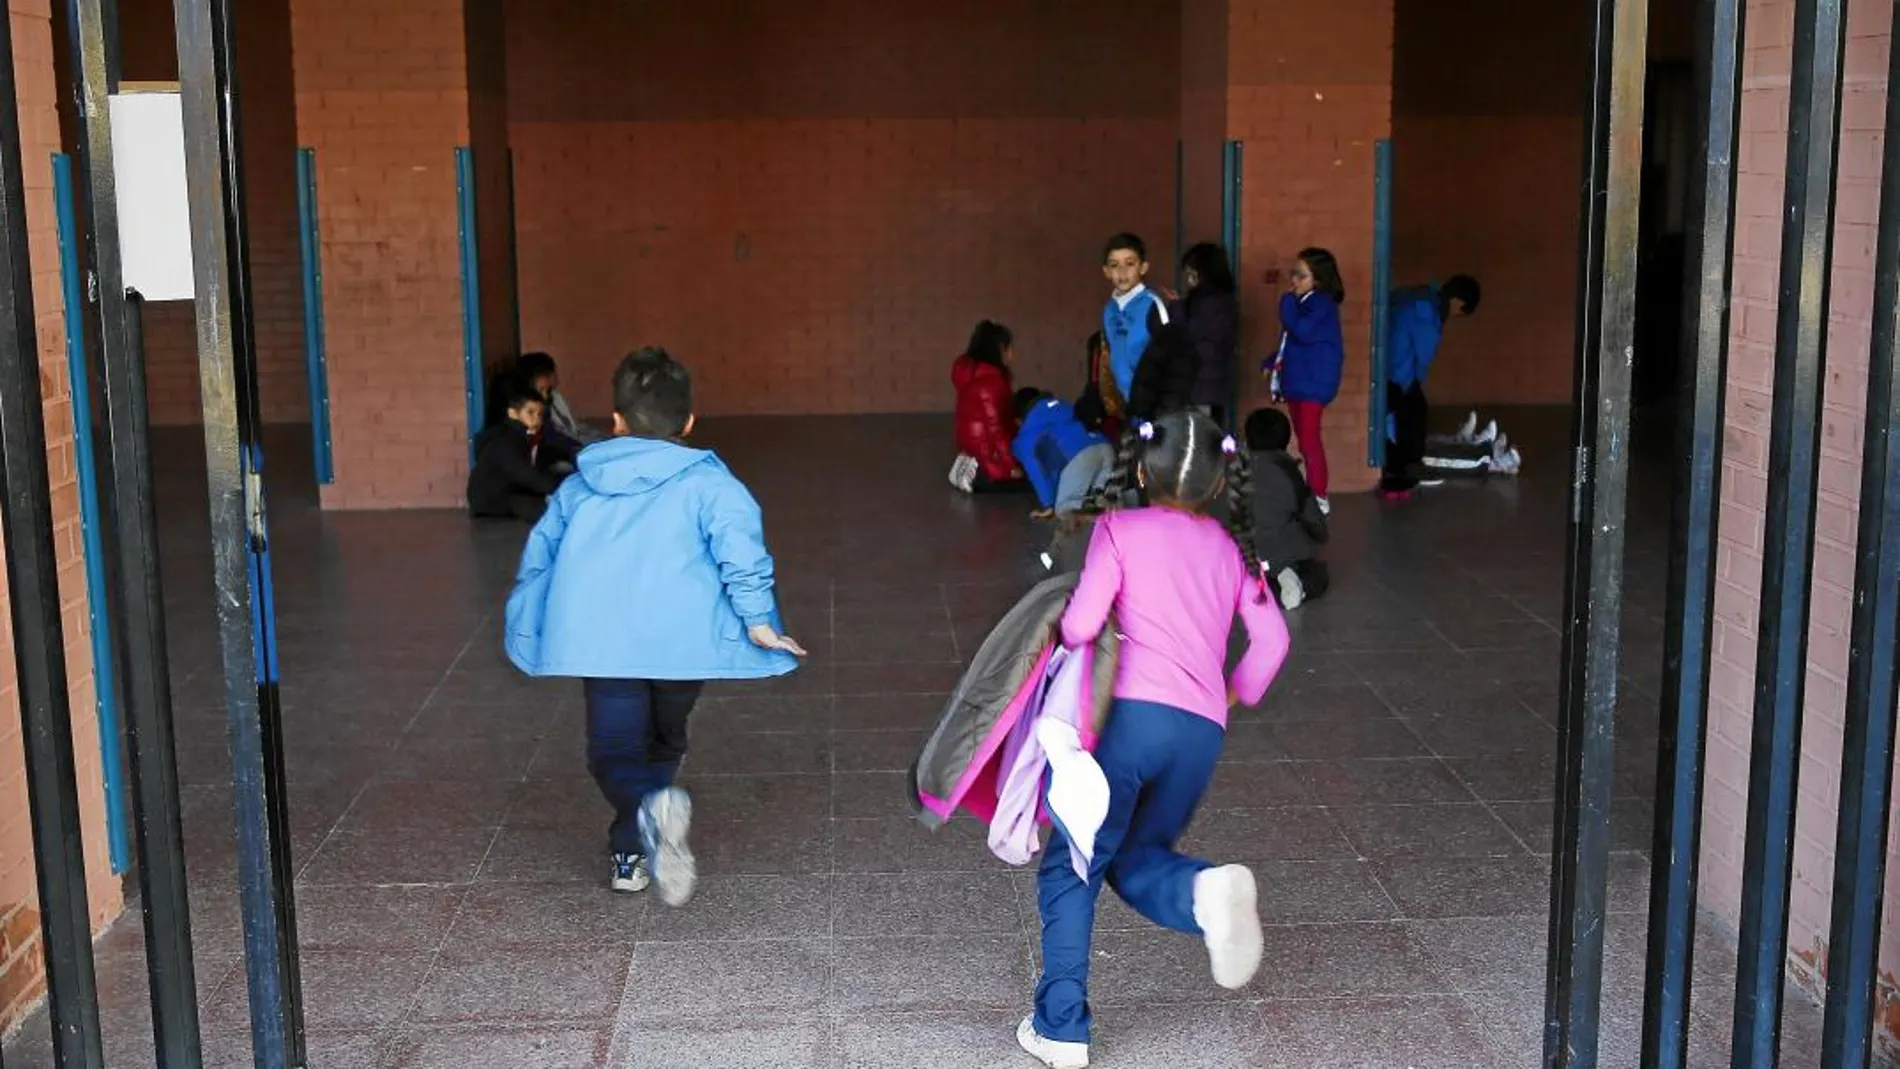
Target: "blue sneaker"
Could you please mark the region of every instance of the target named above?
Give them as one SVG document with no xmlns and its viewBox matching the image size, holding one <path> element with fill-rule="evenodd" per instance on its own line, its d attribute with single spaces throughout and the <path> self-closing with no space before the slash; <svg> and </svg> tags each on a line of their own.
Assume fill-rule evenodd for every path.
<svg viewBox="0 0 1900 1069">
<path fill-rule="evenodd" d="M 621 893 L 635 893 L 646 890 L 651 881 L 646 860 L 643 856 L 636 854 L 617 853 L 612 856 L 612 868 L 610 878 L 610 887 L 613 891 Z"/>
<path fill-rule="evenodd" d="M 638 815 L 639 830 L 647 849 L 646 857 L 653 881 L 657 883 L 661 898 L 669 906 L 682 907 L 692 896 L 696 883 L 696 862 L 686 842 L 691 820 L 691 799 L 684 790 L 669 787 L 650 794 L 643 802 Z"/>
</svg>

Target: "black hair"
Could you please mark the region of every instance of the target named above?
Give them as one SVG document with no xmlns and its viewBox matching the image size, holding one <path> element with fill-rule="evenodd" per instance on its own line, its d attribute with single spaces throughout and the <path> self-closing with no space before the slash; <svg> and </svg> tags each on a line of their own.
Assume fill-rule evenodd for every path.
<svg viewBox="0 0 1900 1069">
<path fill-rule="evenodd" d="M 1024 387 L 1016 391 L 1014 395 L 1014 407 L 1018 420 L 1024 418 L 1038 403 L 1052 395 L 1042 389 L 1031 387 Z"/>
<path fill-rule="evenodd" d="M 1271 452 L 1286 451 L 1291 441 L 1291 425 L 1286 415 L 1278 409 L 1262 408 L 1249 415 L 1243 428 L 1248 449 L 1253 452 Z"/>
<path fill-rule="evenodd" d="M 1182 263 L 1184 268 L 1193 270 L 1199 277 L 1199 284 L 1195 289 L 1227 293 L 1235 293 L 1236 283 L 1226 250 L 1220 245 L 1208 242 L 1193 245 L 1183 256 Z"/>
<path fill-rule="evenodd" d="M 1214 420 L 1195 409 L 1173 411 L 1149 423 L 1136 422 L 1124 431 L 1119 443 L 1115 466 L 1103 486 L 1087 499 L 1079 512 L 1094 516 L 1121 504 L 1132 490 L 1139 489 L 1150 499 L 1157 499 L 1191 510 L 1204 513 L 1224 486 L 1229 517 L 1228 528 L 1245 565 L 1248 582 L 1254 582 L 1262 570 L 1254 545 L 1251 485 L 1252 470 L 1245 450 L 1227 448 L 1231 440 Z"/>
<path fill-rule="evenodd" d="M 995 321 L 986 319 L 978 323 L 973 331 L 965 352 L 968 357 L 976 362 L 1006 369 L 1004 351 L 1013 345 L 1013 334 L 1008 327 Z"/>
<path fill-rule="evenodd" d="M 1343 303 L 1346 295 L 1337 260 L 1329 250 L 1318 247 L 1309 247 L 1301 251 L 1297 258 L 1305 263 L 1313 276 L 1315 290 L 1329 295 L 1336 303 Z"/>
<path fill-rule="evenodd" d="M 546 352 L 536 351 L 522 354 L 516 364 L 516 371 L 530 381 L 543 376 L 551 376 L 557 374 L 557 365 L 551 355 Z"/>
<path fill-rule="evenodd" d="M 1121 232 L 1110 238 L 1106 244 L 1103 257 L 1106 262 L 1114 253 L 1125 250 L 1134 252 L 1139 262 L 1148 263 L 1148 254 L 1146 244 L 1139 236 L 1129 232 Z"/>
<path fill-rule="evenodd" d="M 1467 314 L 1474 313 L 1479 305 L 1482 293 L 1481 285 L 1474 276 L 1459 274 L 1448 279 L 1439 289 L 1440 319 L 1447 319 L 1452 299 L 1462 300 Z"/>
<path fill-rule="evenodd" d="M 615 373 L 613 382 L 614 408 L 633 436 L 660 439 L 676 438 L 685 432 L 693 411 L 690 373 L 662 347 L 647 347 L 633 352 L 623 359 Z"/>
<path fill-rule="evenodd" d="M 545 404 L 545 399 L 535 387 L 531 378 L 518 372 L 504 375 L 496 381 L 492 409 L 505 416 L 528 403 Z"/>
</svg>

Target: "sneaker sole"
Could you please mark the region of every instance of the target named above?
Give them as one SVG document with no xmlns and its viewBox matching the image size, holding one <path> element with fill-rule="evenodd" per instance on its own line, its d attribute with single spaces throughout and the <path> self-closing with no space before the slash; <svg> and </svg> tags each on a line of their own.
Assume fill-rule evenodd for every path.
<svg viewBox="0 0 1900 1069">
<path fill-rule="evenodd" d="M 1242 866 L 1230 865 L 1208 871 L 1196 878 L 1194 914 L 1203 931 L 1214 981 L 1227 990 L 1237 990 L 1246 986 L 1257 972 L 1263 954 L 1264 942 L 1257 908 L 1257 883 L 1252 871 Z M 1206 902 L 1200 901 L 1203 889 L 1209 898 Z"/>
<path fill-rule="evenodd" d="M 696 862 L 686 843 L 691 821 L 691 801 L 683 792 L 673 788 L 658 793 L 649 804 L 657 855 L 652 862 L 653 878 L 663 902 L 677 908 L 690 900 L 696 885 Z"/>
<path fill-rule="evenodd" d="M 610 888 L 614 893 L 631 894 L 642 892 L 648 888 L 651 882 L 641 882 L 637 880 L 622 880 L 617 878 L 610 881 Z"/>
</svg>

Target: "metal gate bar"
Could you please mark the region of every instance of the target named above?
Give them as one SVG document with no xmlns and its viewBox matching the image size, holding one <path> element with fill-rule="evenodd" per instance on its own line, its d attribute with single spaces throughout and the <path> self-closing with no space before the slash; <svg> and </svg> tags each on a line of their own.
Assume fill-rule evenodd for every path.
<svg viewBox="0 0 1900 1069">
<path fill-rule="evenodd" d="M 103 1065 L 69 698 L 40 379 L 40 353 L 36 328 L 14 63 L 0 63 L 0 525 L 4 525 L 5 563 L 43 945 L 49 991 L 55 1065 L 62 1069 L 94 1069 Z M 12 57 L 11 20 L 0 19 L 0 56 Z"/>
<path fill-rule="evenodd" d="M 1828 1069 L 1869 1069 L 1871 1058 L 1894 744 L 1896 707 L 1900 707 L 1900 543 L 1900 494 L 1893 490 L 1900 473 L 1900 439 L 1893 431 L 1900 414 L 1900 378 L 1893 367 L 1900 351 L 1900 93 L 1888 91 L 1866 412 L 1862 453 L 1855 583 L 1850 635 L 1829 952 L 1822 1063 Z M 1890 44 L 1888 86 L 1900 85 L 1900 50 Z"/>
<path fill-rule="evenodd" d="M 175 19 L 182 97 L 196 300 L 195 304 L 220 640 L 233 772 L 247 982 L 255 1064 L 261 1069 L 287 1069 L 305 1062 L 303 1018 L 297 952 L 265 503 L 236 80 L 232 0 L 176 0 Z"/>
<path fill-rule="evenodd" d="M 1554 820 L 1544 1062 L 1549 1069 L 1596 1069 L 1598 1054 L 1610 805 L 1615 774 L 1612 749 L 1622 604 L 1631 384 L 1641 173 L 1641 133 L 1648 23 L 1647 0 L 1596 0 L 1593 6 L 1593 39 L 1580 234 L 1572 506 L 1568 533 L 1558 774 Z"/>
<path fill-rule="evenodd" d="M 1770 1069 L 1777 1063 L 1790 893 L 1818 475 L 1822 369 L 1825 359 L 1845 31 L 1844 0 L 1796 0 L 1768 469 L 1767 501 L 1746 832 L 1733 1047 L 1736 1069 Z"/>
<path fill-rule="evenodd" d="M 109 455 L 106 477 L 111 502 L 108 571 L 111 576 L 126 717 L 138 861 L 137 865 L 156 1053 L 167 1068 L 196 1069 L 202 1058 L 170 686 L 170 674 L 151 457 L 146 378 L 136 299 L 127 296 L 123 281 L 108 96 L 117 86 L 116 13 L 110 0 L 69 0 L 67 20 L 76 81 L 72 87 L 81 134 L 76 152 L 84 176 L 86 257 L 92 280 L 96 334 L 89 348 L 100 360 Z"/>
<path fill-rule="evenodd" d="M 1742 55 L 1747 0 L 1704 0 L 1699 6 L 1699 42 L 1695 72 L 1697 106 L 1702 128 L 1702 169 L 1691 189 L 1690 219 L 1696 222 L 1686 263 L 1695 311 L 1687 318 L 1676 449 L 1679 466 L 1674 491 L 1664 646 L 1664 697 L 1659 742 L 1642 1046 L 1643 1069 L 1681 1069 L 1687 1063 L 1704 764 L 1725 413 Z"/>
</svg>

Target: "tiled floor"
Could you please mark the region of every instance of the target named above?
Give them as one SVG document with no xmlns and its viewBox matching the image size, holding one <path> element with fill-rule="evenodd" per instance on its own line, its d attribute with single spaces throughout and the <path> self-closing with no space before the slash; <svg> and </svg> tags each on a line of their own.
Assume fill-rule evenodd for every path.
<svg viewBox="0 0 1900 1069">
<path fill-rule="evenodd" d="M 900 779 L 965 657 L 1026 584 L 1037 539 L 1020 502 L 961 500 L 943 484 L 942 420 L 761 421 L 707 428 L 765 505 L 791 629 L 815 654 L 808 669 L 777 685 L 718 688 L 696 715 L 687 780 L 696 793 L 702 892 L 683 912 L 603 889 L 603 808 L 583 770 L 578 685 L 521 679 L 500 655 L 498 613 L 522 534 L 512 525 L 474 526 L 457 514 L 320 515 L 295 471 L 274 477 L 273 525 L 311 1064 L 326 1069 L 892 1067 L 979 1069 L 1028 1065 L 1012 1043 L 1037 967 L 1032 878 L 991 858 L 967 821 L 932 836 L 908 817 Z M 1219 775 L 1188 846 L 1259 868 L 1267 929 L 1266 964 L 1251 989 L 1230 995 L 1212 986 L 1195 941 L 1153 930 L 1114 900 L 1102 910 L 1094 980 L 1104 1069 L 1249 1065 L 1290 1069 L 1504 1069 L 1538 1062 L 1564 498 L 1554 441 L 1535 435 L 1523 479 L 1449 486 L 1402 510 L 1341 497 L 1334 518 L 1335 593 L 1295 614 L 1296 654 L 1263 708 L 1237 714 Z M 202 495 L 189 436 L 164 448 L 165 554 L 203 1014 L 213 1065 L 245 1065 L 244 1002 Z M 1654 697 L 1662 574 L 1660 507 L 1637 507 L 1631 543 L 1629 709 L 1623 724 L 1604 1065 L 1633 1067 L 1640 1000 Z M 109 1055 L 114 1066 L 151 1065 L 136 910 L 99 944 Z M 1699 952 L 1698 1066 L 1724 1065 L 1733 955 L 1710 935 Z M 1818 1014 L 1796 995 L 1786 1023 L 1787 1064 L 1812 1063 Z M 50 1065 L 42 1015 L 5 1048 L 8 1069 Z M 1663 483 L 1645 467 L 1636 493 L 1655 506 Z M 305 444 L 293 436 L 274 455 L 294 470 Z"/>
</svg>

